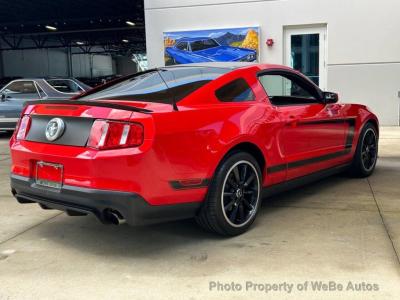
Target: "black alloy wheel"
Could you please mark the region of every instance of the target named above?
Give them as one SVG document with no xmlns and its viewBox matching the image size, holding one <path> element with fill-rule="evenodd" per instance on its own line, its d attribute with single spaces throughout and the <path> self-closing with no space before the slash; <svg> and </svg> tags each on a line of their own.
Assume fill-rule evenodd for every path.
<svg viewBox="0 0 400 300">
<path fill-rule="evenodd" d="M 364 135 L 361 148 L 361 160 L 364 167 L 366 171 L 369 171 L 374 168 L 377 158 L 377 141 L 376 134 L 372 128 L 368 128 Z"/>
<path fill-rule="evenodd" d="M 352 163 L 349 170 L 350 174 L 357 177 L 365 177 L 369 176 L 374 172 L 378 157 L 378 132 L 375 126 L 371 123 L 367 123 L 363 128 L 360 133 L 356 150 L 353 159 Z"/>
<path fill-rule="evenodd" d="M 239 161 L 231 167 L 226 176 L 223 185 L 221 199 L 223 208 L 223 213 L 226 220 L 232 227 L 240 227 L 245 225 L 253 216 L 256 211 L 257 204 L 259 197 L 259 180 L 257 172 L 254 166 L 247 161 Z"/>
<path fill-rule="evenodd" d="M 196 217 L 197 223 L 205 229 L 212 232 L 227 236 L 235 236 L 243 233 L 247 231 L 255 220 L 261 201 L 262 173 L 260 166 L 256 159 L 249 153 L 240 151 L 236 151 L 229 154 L 222 160 L 215 173 L 208 190 L 207 196 L 200 211 Z"/>
</svg>

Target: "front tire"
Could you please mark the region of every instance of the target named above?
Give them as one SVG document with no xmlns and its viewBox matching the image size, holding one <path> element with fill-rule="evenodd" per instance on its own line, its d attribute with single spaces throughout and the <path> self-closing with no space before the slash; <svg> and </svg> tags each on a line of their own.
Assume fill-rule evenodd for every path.
<svg viewBox="0 0 400 300">
<path fill-rule="evenodd" d="M 232 236 L 239 235 L 247 231 L 254 221 L 258 212 L 261 200 L 261 180 L 262 178 L 260 168 L 254 157 L 245 152 L 235 152 L 230 155 L 220 164 L 212 181 L 205 201 L 199 214 L 196 218 L 198 224 L 207 230 L 226 236 Z"/>
<path fill-rule="evenodd" d="M 351 175 L 362 178 L 370 176 L 374 171 L 376 164 L 378 156 L 378 138 L 377 129 L 371 123 L 367 123 L 362 130 L 358 142 L 357 147 L 350 170 Z"/>
</svg>

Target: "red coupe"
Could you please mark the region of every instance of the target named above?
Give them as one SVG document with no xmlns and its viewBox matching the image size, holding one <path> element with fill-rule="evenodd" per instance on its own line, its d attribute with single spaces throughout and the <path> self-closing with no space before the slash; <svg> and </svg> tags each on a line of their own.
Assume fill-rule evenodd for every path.
<svg viewBox="0 0 400 300">
<path fill-rule="evenodd" d="M 321 91 L 314 83 L 298 72 L 283 66 L 245 63 L 208 63 L 158 68 L 119 79 L 89 91 L 73 100 L 32 102 L 26 104 L 17 129 L 10 142 L 12 159 L 11 174 L 12 193 L 20 203 L 39 203 L 42 208 L 64 210 L 70 215 L 94 214 L 104 223 L 118 223 L 140 224 L 194 217 L 202 227 L 223 235 L 237 235 L 246 231 L 254 221 L 263 196 L 285 190 L 342 171 L 348 171 L 359 177 L 369 176 L 375 168 L 378 150 L 378 119 L 365 105 L 337 103 L 338 94 Z"/>
</svg>

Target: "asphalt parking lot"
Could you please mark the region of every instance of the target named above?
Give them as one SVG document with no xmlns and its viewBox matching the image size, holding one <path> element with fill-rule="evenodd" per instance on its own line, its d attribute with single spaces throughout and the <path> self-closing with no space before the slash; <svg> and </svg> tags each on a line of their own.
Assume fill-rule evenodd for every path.
<svg viewBox="0 0 400 300">
<path fill-rule="evenodd" d="M 11 197 L 9 185 L 9 168 L 8 135 L 0 133 L 0 299 L 236 299 L 242 298 L 315 299 L 400 299 L 400 128 L 382 128 L 380 143 L 380 157 L 375 174 L 367 179 L 351 179 L 344 176 L 336 176 L 297 190 L 266 200 L 252 230 L 242 236 L 226 239 L 203 232 L 190 220 L 144 227 L 104 226 L 93 217 L 69 217 L 57 211 L 45 211 L 32 204 L 20 205 Z M 316 291 L 312 282 L 332 283 L 327 291 Z M 343 284 L 343 290 L 339 291 L 339 284 Z"/>
</svg>

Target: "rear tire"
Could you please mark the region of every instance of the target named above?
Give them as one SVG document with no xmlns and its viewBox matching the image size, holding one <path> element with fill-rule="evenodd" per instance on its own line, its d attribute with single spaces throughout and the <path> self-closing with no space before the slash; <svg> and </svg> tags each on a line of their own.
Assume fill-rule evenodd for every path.
<svg viewBox="0 0 400 300">
<path fill-rule="evenodd" d="M 245 152 L 234 152 L 224 159 L 218 168 L 211 183 L 206 199 L 201 210 L 196 218 L 197 223 L 206 230 L 226 236 L 234 236 L 239 235 L 247 231 L 254 221 L 258 212 L 261 200 L 261 181 L 262 177 L 259 165 L 253 156 Z"/>
<path fill-rule="evenodd" d="M 367 123 L 362 130 L 359 138 L 355 154 L 350 169 L 350 174 L 356 177 L 364 178 L 370 176 L 374 171 L 376 164 L 378 156 L 378 138 L 377 129 L 371 123 Z"/>
</svg>

